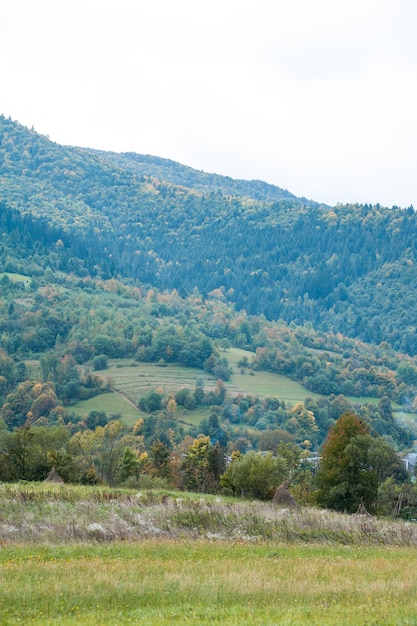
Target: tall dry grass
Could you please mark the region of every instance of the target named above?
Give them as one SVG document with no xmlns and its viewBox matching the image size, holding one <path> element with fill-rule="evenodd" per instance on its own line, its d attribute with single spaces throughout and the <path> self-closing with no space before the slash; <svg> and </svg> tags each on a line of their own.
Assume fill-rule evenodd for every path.
<svg viewBox="0 0 417 626">
<path fill-rule="evenodd" d="M 215 540 L 266 541 L 293 543 L 319 543 L 355 545 L 417 546 L 417 524 L 396 520 L 379 519 L 372 517 L 348 515 L 312 508 L 287 509 L 268 503 L 241 501 L 212 497 L 200 497 L 168 492 L 121 490 L 63 485 L 18 485 L 0 485 L 0 540 L 2 544 L 17 543 L 60 544 L 82 542 L 134 541 L 147 538 L 199 538 Z"/>
</svg>

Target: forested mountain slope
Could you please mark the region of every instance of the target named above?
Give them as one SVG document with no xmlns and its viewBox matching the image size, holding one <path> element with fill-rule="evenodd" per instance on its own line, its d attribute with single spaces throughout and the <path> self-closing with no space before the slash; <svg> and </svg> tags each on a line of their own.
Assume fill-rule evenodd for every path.
<svg viewBox="0 0 417 626">
<path fill-rule="evenodd" d="M 318 203 L 302 198 L 298 198 L 287 191 L 259 180 L 238 180 L 225 176 L 199 171 L 171 160 L 149 155 L 142 155 L 134 153 L 119 153 L 90 150 L 90 154 L 95 154 L 121 168 L 135 173 L 141 176 L 147 176 L 192 189 L 207 193 L 214 192 L 219 192 L 225 195 L 253 199 L 268 202 L 273 202 L 284 199 L 289 199 L 295 204 L 319 205 Z"/>
<path fill-rule="evenodd" d="M 300 325 L 310 321 L 314 327 L 377 343 L 384 341 L 412 355 L 417 354 L 417 309 L 415 302 L 417 243 L 417 220 L 414 210 L 353 205 L 329 208 L 294 196 L 290 193 L 258 181 L 239 181 L 198 172 L 167 160 L 130 154 L 121 155 L 59 145 L 11 120 L 0 116 L 0 198 L 3 202 L 3 220 L 12 219 L 12 210 L 47 219 L 42 228 L 51 240 L 52 253 L 48 261 L 50 268 L 106 278 L 116 276 L 164 289 L 177 289 L 183 296 L 197 287 L 204 296 L 213 291 L 251 314 L 263 314 L 269 319 L 280 319 Z M 36 226 L 28 244 L 28 264 L 36 260 Z"/>
</svg>

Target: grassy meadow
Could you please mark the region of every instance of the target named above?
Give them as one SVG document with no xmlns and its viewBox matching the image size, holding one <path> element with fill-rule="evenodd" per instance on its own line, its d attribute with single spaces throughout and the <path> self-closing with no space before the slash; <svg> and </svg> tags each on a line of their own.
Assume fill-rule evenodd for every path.
<svg viewBox="0 0 417 626">
<path fill-rule="evenodd" d="M 107 416 L 118 414 L 122 415 L 123 422 L 129 426 L 131 426 L 136 422 L 138 418 L 144 415 L 137 407 L 133 406 L 131 402 L 125 397 L 115 392 L 108 392 L 83 401 L 78 401 L 75 405 L 68 407 L 67 412 L 72 413 L 81 417 L 87 414 L 91 411 L 102 411 L 106 412 Z"/>
<path fill-rule="evenodd" d="M 115 388 L 136 404 L 141 396 L 156 388 L 160 388 L 165 393 L 175 393 L 186 386 L 194 390 L 197 379 L 203 380 L 205 390 L 213 389 L 217 383 L 217 379 L 197 368 L 190 368 L 175 364 L 162 367 L 155 363 L 147 363 L 137 362 L 127 359 L 110 360 L 109 368 L 99 373 L 111 379 Z M 239 349 L 232 348 L 223 353 L 233 369 L 233 373 L 225 385 L 230 394 L 252 394 L 262 396 L 275 396 L 288 402 L 293 403 L 304 400 L 307 396 L 314 397 L 320 397 L 308 391 L 300 384 L 282 375 L 260 371 L 242 370 L 235 364 L 245 355 L 251 357 L 252 353 Z"/>
<path fill-rule="evenodd" d="M 233 369 L 233 373 L 227 386 L 231 393 L 244 393 L 256 395 L 263 397 L 271 396 L 280 398 L 288 403 L 293 404 L 300 401 L 304 401 L 306 397 L 318 398 L 319 395 L 309 391 L 299 383 L 290 379 L 284 375 L 263 371 L 253 371 L 249 369 L 241 369 L 236 363 L 246 355 L 250 363 L 254 354 L 241 349 L 231 348 L 224 353 Z"/>
<path fill-rule="evenodd" d="M 253 545 L 248 544 L 155 540 L 146 543 L 53 547 L 4 547 L 0 552 L 0 564 L 3 582 L 0 593 L 1 624 L 25 623 L 45 626 L 51 624 L 122 625 L 130 623 L 162 626 L 177 623 L 193 624 L 324 625 L 389 625 L 396 626 L 417 624 L 417 578 L 412 574 L 416 564 L 416 554 L 403 548 L 355 548 L 320 546 Z"/>
<path fill-rule="evenodd" d="M 0 485 L 0 624 L 62 625 L 81 624 L 101 626 L 130 624 L 165 625 L 181 622 L 186 624 L 331 625 L 417 625 L 417 525 L 399 521 L 388 521 L 344 515 L 310 509 L 284 510 L 271 504 L 192 494 L 47 484 Z"/>
<path fill-rule="evenodd" d="M 131 359 L 110 360 L 108 369 L 97 373 L 112 380 L 113 387 L 119 394 L 105 394 L 83 401 L 78 402 L 70 408 L 75 414 L 83 416 L 91 410 L 104 411 L 108 414 L 120 413 L 127 424 L 133 423 L 143 414 L 131 404 L 137 406 L 140 397 L 158 388 L 165 394 L 175 393 L 186 386 L 194 390 L 197 379 L 203 380 L 205 391 L 214 388 L 218 380 L 201 370 L 172 364 L 162 367 L 154 363 L 135 362 Z M 304 400 L 307 396 L 318 397 L 318 395 L 308 391 L 300 384 L 282 375 L 259 371 L 241 370 L 236 363 L 244 356 L 252 357 L 252 353 L 241 349 L 231 348 L 224 353 L 233 369 L 232 377 L 225 384 L 229 394 L 234 395 L 241 393 L 257 395 L 261 397 L 275 396 L 291 404 Z M 210 409 L 200 407 L 192 412 L 179 407 L 174 417 L 185 424 L 198 425 L 203 417 L 207 417 Z"/>
<path fill-rule="evenodd" d="M 175 393 L 184 387 L 195 388 L 197 379 L 202 379 L 206 389 L 213 388 L 217 381 L 202 370 L 195 368 L 189 368 L 176 364 L 172 364 L 162 367 L 155 363 L 136 362 L 128 359 L 110 360 L 110 367 L 100 374 L 109 376 L 113 382 L 115 388 L 137 404 L 139 398 L 153 390 L 159 388 L 165 393 Z"/>
<path fill-rule="evenodd" d="M 189 368 L 172 363 L 163 368 L 155 363 L 136 362 L 131 359 L 115 359 L 109 361 L 109 367 L 96 373 L 105 378 L 110 378 L 114 392 L 101 394 L 95 397 L 79 401 L 67 408 L 69 412 L 81 417 L 92 411 L 105 411 L 107 415 L 120 414 L 127 425 L 133 425 L 139 417 L 145 416 L 137 407 L 139 399 L 156 388 L 166 394 L 175 393 L 185 387 L 194 389 L 198 379 L 202 380 L 206 391 L 214 388 L 218 380 L 198 368 Z M 300 384 L 282 375 L 258 371 L 251 374 L 249 369 L 241 370 L 236 363 L 244 356 L 252 357 L 252 353 L 239 349 L 231 348 L 224 353 L 233 369 L 232 377 L 225 384 L 229 394 L 234 395 L 239 393 L 257 395 L 261 397 L 276 396 L 290 404 L 302 401 L 308 396 L 317 398 L 318 395 L 308 391 Z M 174 417 L 186 426 L 190 425 L 197 426 L 202 419 L 210 415 L 210 407 L 203 407 L 190 411 L 179 406 Z M 40 366 L 37 360 L 25 362 L 33 378 L 40 377 Z"/>
<path fill-rule="evenodd" d="M 22 283 L 30 283 L 32 279 L 28 276 L 22 274 L 9 272 L 1 272 L 0 275 L 0 281 L 4 276 L 8 277 L 11 282 Z"/>
</svg>

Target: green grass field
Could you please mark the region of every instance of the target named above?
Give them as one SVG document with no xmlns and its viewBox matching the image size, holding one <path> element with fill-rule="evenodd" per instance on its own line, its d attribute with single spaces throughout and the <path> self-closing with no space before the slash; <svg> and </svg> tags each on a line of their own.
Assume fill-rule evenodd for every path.
<svg viewBox="0 0 417 626">
<path fill-rule="evenodd" d="M 28 276 L 17 273 L 6 272 L 2 272 L 1 274 L 0 272 L 0 281 L 3 276 L 7 276 L 10 280 L 12 282 L 16 282 L 18 283 L 23 282 L 27 282 L 28 284 L 31 282 L 31 278 Z"/>
<path fill-rule="evenodd" d="M 99 373 L 102 375 L 108 376 L 112 379 L 115 388 L 136 404 L 140 397 L 159 387 L 165 394 L 174 393 L 184 387 L 195 388 L 197 379 L 203 379 L 206 389 L 212 388 L 216 384 L 216 380 L 201 370 L 194 368 L 189 368 L 174 364 L 165 367 L 161 367 L 154 363 L 147 363 L 135 362 L 130 359 L 112 360 L 108 369 Z"/>
<path fill-rule="evenodd" d="M 262 371 L 242 370 L 236 363 L 246 355 L 250 363 L 253 357 L 253 353 L 241 349 L 231 348 L 224 353 L 233 369 L 233 373 L 230 380 L 227 384 L 228 389 L 233 393 L 244 393 L 256 395 L 263 397 L 271 396 L 280 398 L 288 403 L 294 404 L 300 401 L 304 401 L 306 397 L 318 398 L 320 396 L 309 391 L 300 384 L 283 375 Z"/>
<path fill-rule="evenodd" d="M 108 416 L 119 414 L 122 416 L 123 421 L 126 425 L 131 426 L 141 417 L 145 417 L 147 415 L 132 405 L 130 401 L 124 396 L 114 392 L 110 392 L 96 396 L 87 400 L 80 401 L 68 408 L 68 412 L 73 413 L 78 416 L 82 416 L 86 415 L 91 411 L 105 411 Z M 175 419 L 187 426 L 197 426 L 203 418 L 208 418 L 211 412 L 209 407 L 202 407 L 192 411 L 179 407 L 175 414 Z"/>
<path fill-rule="evenodd" d="M 112 360 L 108 369 L 98 372 L 101 376 L 110 377 L 114 388 L 117 393 L 105 393 L 84 401 L 80 401 L 70 407 L 70 411 L 79 416 L 84 416 L 93 410 L 100 411 L 105 411 L 108 415 L 120 413 L 125 423 L 131 425 L 140 417 L 146 415 L 137 408 L 139 398 L 153 390 L 158 389 L 165 394 L 175 393 L 184 387 L 195 388 L 197 378 L 204 379 L 205 388 L 209 389 L 214 387 L 217 381 L 200 370 L 176 365 L 162 367 L 149 363 L 136 363 L 130 359 Z M 210 412 L 207 406 L 190 412 L 179 406 L 174 418 L 186 425 L 198 425 L 203 418 L 208 416 Z"/>
<path fill-rule="evenodd" d="M 0 552 L 1 585 L 0 594 L 1 624 L 62 625 L 78 624 L 93 625 L 123 625 L 128 623 L 164 626 L 179 623 L 194 625 L 210 624 L 235 625 L 249 624 L 266 625 L 353 625 L 411 626 L 417 624 L 417 577 L 413 575 L 416 565 L 416 552 L 405 549 L 320 546 L 253 545 L 226 542 L 157 540 L 130 544 L 52 547 L 4 546 Z"/>
<path fill-rule="evenodd" d="M 215 387 L 217 380 L 203 371 L 195 368 L 188 368 L 174 364 L 162 368 L 154 363 L 138 363 L 128 359 L 110 360 L 109 368 L 98 373 L 111 379 L 115 390 L 121 394 L 103 394 L 84 401 L 77 402 L 70 410 L 80 417 L 93 410 L 104 411 L 109 415 L 120 413 L 127 424 L 132 424 L 143 414 L 132 406 L 132 402 L 136 407 L 140 397 L 155 389 L 159 389 L 165 394 L 175 393 L 185 386 L 194 389 L 198 379 L 203 380 L 206 391 Z M 308 397 L 319 397 L 309 392 L 298 383 L 284 376 L 267 372 L 256 372 L 251 376 L 248 369 L 242 374 L 236 363 L 245 355 L 251 357 L 252 353 L 242 350 L 232 348 L 225 353 L 233 369 L 231 379 L 225 383 L 229 393 L 234 395 L 239 393 L 257 395 L 262 397 L 274 396 L 293 404 Z M 204 417 L 208 417 L 210 411 L 205 406 L 191 412 L 179 407 L 175 415 L 176 419 L 187 425 L 198 425 Z"/>
<path fill-rule="evenodd" d="M 165 367 L 161 367 L 154 363 L 145 363 L 135 362 L 130 359 L 111 360 L 109 368 L 100 374 L 109 376 L 114 383 L 114 387 L 136 403 L 140 397 L 151 390 L 159 387 L 166 393 L 174 393 L 184 387 L 194 388 L 198 379 L 203 380 L 206 389 L 214 388 L 217 380 L 203 371 L 195 368 L 189 368 L 174 364 Z M 255 372 L 252 376 L 249 369 L 242 373 L 236 363 L 244 356 L 253 357 L 252 353 L 242 350 L 233 348 L 224 353 L 233 369 L 233 373 L 230 379 L 225 384 L 229 392 L 233 394 L 241 393 L 258 395 L 262 397 L 269 396 L 276 396 L 288 402 L 293 403 L 304 400 L 307 396 L 318 397 L 318 395 L 308 391 L 300 384 L 282 375 L 265 372 Z"/>
<path fill-rule="evenodd" d="M 114 392 L 108 392 L 86 400 L 80 401 L 68 408 L 68 412 L 82 417 L 86 415 L 91 411 L 105 411 L 108 417 L 112 415 L 120 414 L 127 425 L 132 426 L 139 418 L 145 414 L 135 407 L 124 397 Z"/>
<path fill-rule="evenodd" d="M 202 370 L 171 364 L 163 368 L 154 363 L 146 363 L 136 362 L 131 359 L 111 360 L 108 369 L 98 372 L 102 376 L 111 378 L 115 393 L 106 393 L 84 401 L 80 401 L 70 407 L 70 412 L 82 417 L 92 411 L 105 411 L 107 415 L 120 414 L 127 425 L 133 425 L 138 418 L 144 415 L 137 407 L 139 398 L 157 388 L 166 395 L 176 392 L 185 386 L 194 389 L 198 379 L 203 381 L 206 391 L 216 386 L 217 380 Z M 232 377 L 225 384 L 229 394 L 234 395 L 239 393 L 265 397 L 270 396 L 277 397 L 290 405 L 302 401 L 307 397 L 317 398 L 320 396 L 307 390 L 300 384 L 282 375 L 261 371 L 241 370 L 237 363 L 243 356 L 247 356 L 250 363 L 253 354 L 241 349 L 231 348 L 224 353 L 233 369 Z M 202 419 L 209 417 L 210 411 L 208 407 L 201 407 L 191 412 L 179 406 L 174 417 L 186 426 L 198 426 Z M 354 402 L 379 402 L 377 398 L 349 398 Z M 35 370 L 39 366 L 36 361 L 28 363 Z"/>
<path fill-rule="evenodd" d="M 206 390 L 215 387 L 216 379 L 199 369 L 172 364 L 165 367 L 161 367 L 154 363 L 145 363 L 135 362 L 130 359 L 110 360 L 110 367 L 102 373 L 113 380 L 115 388 L 136 404 L 139 398 L 151 390 L 159 387 L 166 393 L 174 393 L 184 387 L 194 388 L 198 379 L 203 380 Z M 237 393 L 256 395 L 263 397 L 272 396 L 277 397 L 291 404 L 305 400 L 306 397 L 319 398 L 319 394 L 309 391 L 299 383 L 283 375 L 262 371 L 241 370 L 237 363 L 243 356 L 247 356 L 250 363 L 253 353 L 240 349 L 232 348 L 222 353 L 227 358 L 233 370 L 230 380 L 224 384 L 231 395 Z M 355 402 L 379 402 L 379 398 L 350 398 Z"/>
</svg>

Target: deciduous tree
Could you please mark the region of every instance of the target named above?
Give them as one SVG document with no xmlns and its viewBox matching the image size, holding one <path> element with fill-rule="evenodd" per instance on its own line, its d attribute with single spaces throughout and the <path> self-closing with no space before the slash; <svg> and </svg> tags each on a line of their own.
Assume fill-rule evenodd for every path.
<svg viewBox="0 0 417 626">
<path fill-rule="evenodd" d="M 222 478 L 222 485 L 226 488 L 231 489 L 234 495 L 259 499 L 264 500 L 272 499 L 276 488 L 280 485 L 287 476 L 288 471 L 286 458 L 282 457 L 274 457 L 271 452 L 265 454 L 257 453 L 251 451 L 244 455 L 236 454 Z"/>
<path fill-rule="evenodd" d="M 330 431 L 323 445 L 322 452 L 322 457 L 317 477 L 318 490 L 317 495 L 317 501 L 319 505 L 341 511 L 355 512 L 362 501 L 368 510 L 373 510 L 376 504 L 378 480 L 377 470 L 373 468 L 370 462 L 370 451 L 373 441 L 365 424 L 353 412 L 345 412 L 336 422 Z"/>
</svg>

